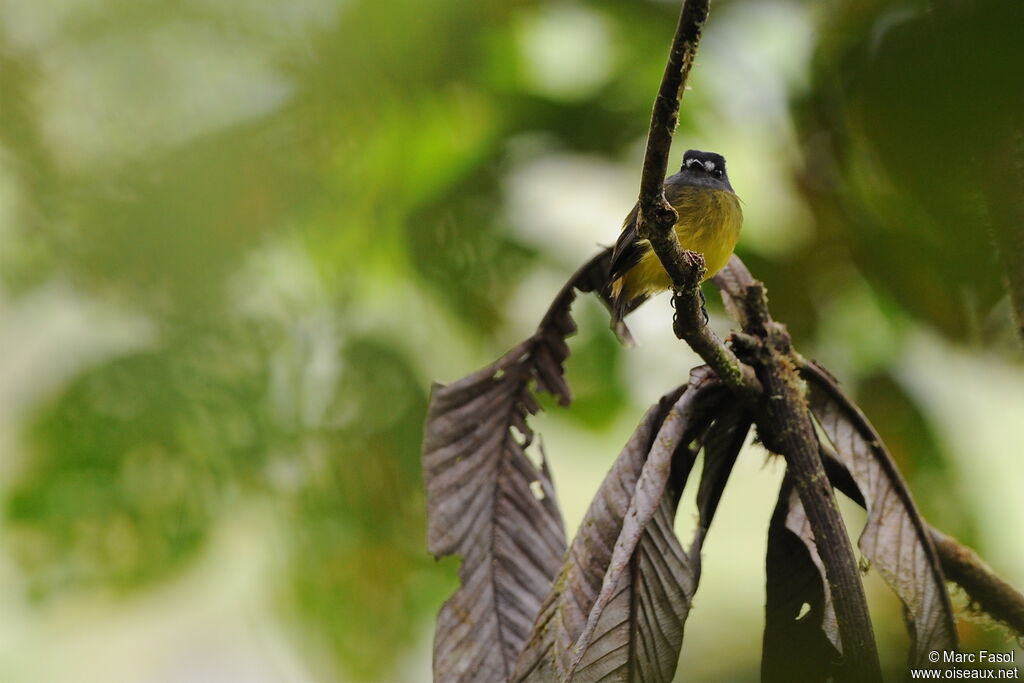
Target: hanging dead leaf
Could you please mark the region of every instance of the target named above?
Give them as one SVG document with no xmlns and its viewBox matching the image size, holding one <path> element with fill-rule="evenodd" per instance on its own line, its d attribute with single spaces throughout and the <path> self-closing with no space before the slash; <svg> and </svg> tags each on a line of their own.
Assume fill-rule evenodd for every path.
<svg viewBox="0 0 1024 683">
<path fill-rule="evenodd" d="M 824 564 L 818 554 L 807 517 L 791 479 L 787 477 L 783 482 L 778 501 L 769 528 L 766 562 L 766 616 L 762 655 L 761 678 L 764 683 L 790 683 L 794 681 L 823 682 L 836 675 L 841 657 L 841 647 L 836 619 L 825 577 Z"/>
<path fill-rule="evenodd" d="M 708 470 L 709 475 L 724 479 L 721 485 L 709 482 L 706 490 L 720 492 L 736 454 L 738 450 L 749 425 L 723 404 L 724 393 L 705 368 L 695 372 L 688 388 L 669 410 L 671 395 L 650 410 L 606 478 L 582 525 L 512 680 L 519 681 L 575 680 L 670 681 L 675 670 L 685 621 L 699 577 L 699 547 L 690 551 L 698 557 L 698 564 L 693 564 L 672 530 L 676 506 L 703 440 L 712 450 L 706 460 L 727 463 Z M 708 493 L 706 507 L 708 524 L 718 497 Z"/>
<path fill-rule="evenodd" d="M 821 444 L 833 460 L 845 471 L 859 494 L 850 496 L 866 505 L 868 519 L 858 544 L 864 555 L 903 602 L 912 642 L 910 657 L 911 666 L 928 666 L 927 656 L 929 652 L 956 649 L 958 642 L 953 613 L 943 574 L 928 531 L 903 480 L 880 438 L 861 411 L 845 397 L 835 380 L 824 370 L 815 365 L 804 365 L 802 374 L 808 383 L 810 408 L 830 443 Z"/>
<path fill-rule="evenodd" d="M 535 334 L 491 365 L 452 384 L 433 388 L 424 434 L 423 466 L 428 508 L 428 549 L 436 556 L 461 555 L 460 588 L 444 605 L 437 620 L 434 649 L 435 681 L 504 681 L 524 644 L 540 607 L 562 562 L 566 545 L 563 525 L 545 460 L 537 467 L 525 453 L 534 436 L 526 420 L 539 409 L 533 388 L 551 393 L 564 406 L 572 399 L 563 375 L 563 363 L 569 352 L 564 339 L 577 330 L 569 312 L 577 291 L 600 291 L 606 278 L 610 252 L 603 252 L 582 267 L 557 295 Z"/>
<path fill-rule="evenodd" d="M 700 552 L 737 457 L 745 441 L 751 426 L 751 418 L 742 408 L 738 407 L 725 413 L 716 420 L 703 442 L 705 460 L 697 496 L 698 524 L 689 552 L 690 561 L 696 566 L 699 574 L 701 558 Z"/>
</svg>

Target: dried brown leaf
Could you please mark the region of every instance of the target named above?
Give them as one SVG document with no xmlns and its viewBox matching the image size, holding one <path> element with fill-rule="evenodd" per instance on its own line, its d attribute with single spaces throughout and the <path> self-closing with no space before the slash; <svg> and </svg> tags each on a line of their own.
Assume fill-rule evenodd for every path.
<svg viewBox="0 0 1024 683">
<path fill-rule="evenodd" d="M 559 292 L 534 335 L 491 365 L 452 384 L 433 388 L 424 434 L 423 466 L 428 508 L 428 549 L 436 556 L 461 555 L 460 587 L 443 607 L 437 621 L 434 648 L 434 681 L 504 681 L 527 639 L 542 602 L 562 563 L 566 545 L 564 527 L 545 460 L 537 467 L 525 453 L 534 436 L 527 419 L 539 409 L 534 390 L 550 392 L 563 406 L 572 400 L 562 366 L 569 352 L 564 339 L 577 330 L 568 312 L 577 292 L 601 291 L 606 277 L 611 252 L 605 251 L 583 266 Z"/>
<path fill-rule="evenodd" d="M 671 396 L 650 410 L 606 478 L 575 538 L 568 558 L 539 619 L 531 642 L 521 659 L 513 680 L 634 681 L 671 681 L 677 662 L 685 620 L 699 576 L 699 565 L 693 565 L 672 529 L 677 504 L 700 445 L 690 443 L 707 432 L 715 451 L 708 460 L 726 462 L 728 466 L 709 469 L 714 476 L 727 476 L 735 455 L 722 449 L 743 444 L 733 410 L 727 413 L 708 431 L 707 426 L 722 409 L 724 393 L 704 369 L 696 371 L 688 388 L 669 410 Z M 708 509 L 712 512 L 718 497 L 708 495 Z M 722 489 L 709 483 L 709 491 Z"/>
<path fill-rule="evenodd" d="M 814 365 L 806 365 L 802 373 L 809 386 L 809 401 L 812 412 L 831 443 L 822 445 L 827 453 L 834 448 L 834 458 L 855 485 L 859 494 L 850 496 L 866 505 L 868 519 L 858 544 L 864 555 L 903 602 L 912 642 L 910 660 L 912 666 L 928 665 L 928 652 L 956 649 L 958 641 L 953 613 L 942 570 L 927 529 L 900 474 L 880 438 L 861 411 L 846 397 L 828 373 Z M 837 480 L 833 463 L 833 481 Z"/>
<path fill-rule="evenodd" d="M 705 461 L 697 496 L 698 524 L 689 552 L 690 559 L 699 570 L 701 557 L 700 552 L 735 462 L 751 427 L 751 418 L 740 406 L 723 414 L 716 420 L 703 442 Z"/>
<path fill-rule="evenodd" d="M 612 467 L 594 498 L 572 544 L 569 554 L 542 608 L 529 643 L 519 659 L 512 680 L 542 682 L 562 679 L 555 662 L 564 662 L 556 653 L 569 651 L 584 628 L 592 604 L 600 590 L 605 572 L 645 460 L 658 431 L 680 394 L 676 392 L 661 399 L 658 404 L 649 409 Z"/>
<path fill-rule="evenodd" d="M 769 529 L 766 563 L 766 618 L 763 644 L 761 678 L 764 683 L 789 683 L 793 681 L 825 681 L 836 674 L 841 652 L 837 622 L 826 581 L 823 562 L 818 554 L 808 520 L 792 481 L 787 477 L 783 483 Z"/>
</svg>

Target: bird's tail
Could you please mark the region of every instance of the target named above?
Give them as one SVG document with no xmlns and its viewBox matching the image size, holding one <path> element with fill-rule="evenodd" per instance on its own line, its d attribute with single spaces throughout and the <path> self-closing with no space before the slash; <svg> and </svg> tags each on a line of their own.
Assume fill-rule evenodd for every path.
<svg viewBox="0 0 1024 683">
<path fill-rule="evenodd" d="M 620 277 L 611 282 L 609 286 L 609 291 L 612 304 L 612 311 L 613 321 L 617 323 L 621 322 L 625 316 L 631 310 L 629 307 L 629 296 L 625 286 L 624 277 Z"/>
<path fill-rule="evenodd" d="M 610 302 L 611 322 L 610 326 L 616 336 L 625 346 L 635 346 L 635 341 L 629 329 L 624 322 L 624 317 L 637 307 L 643 300 L 632 297 L 625 287 L 624 278 L 618 278 L 608 284 L 607 296 Z"/>
</svg>

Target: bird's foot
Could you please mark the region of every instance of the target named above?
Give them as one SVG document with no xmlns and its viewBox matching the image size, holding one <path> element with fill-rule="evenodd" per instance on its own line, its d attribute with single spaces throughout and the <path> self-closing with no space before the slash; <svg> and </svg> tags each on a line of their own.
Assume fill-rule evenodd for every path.
<svg viewBox="0 0 1024 683">
<path fill-rule="evenodd" d="M 673 327 L 677 330 L 677 337 L 683 328 L 683 320 L 692 320 L 693 313 L 691 297 L 678 290 L 672 295 L 671 304 L 675 311 L 673 318 Z M 700 306 L 700 313 L 703 320 L 699 327 L 706 327 L 709 321 L 709 316 L 706 307 L 706 300 L 702 291 L 698 288 L 697 292 L 699 296 Z"/>
</svg>

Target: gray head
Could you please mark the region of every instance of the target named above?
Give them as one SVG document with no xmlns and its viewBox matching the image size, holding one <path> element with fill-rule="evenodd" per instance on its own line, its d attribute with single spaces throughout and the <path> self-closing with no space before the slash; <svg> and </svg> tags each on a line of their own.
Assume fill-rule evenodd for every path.
<svg viewBox="0 0 1024 683">
<path fill-rule="evenodd" d="M 680 170 L 680 174 L 688 184 L 700 185 L 715 188 L 733 191 L 727 175 L 725 159 L 720 154 L 695 150 L 687 150 L 684 155 Z"/>
</svg>

